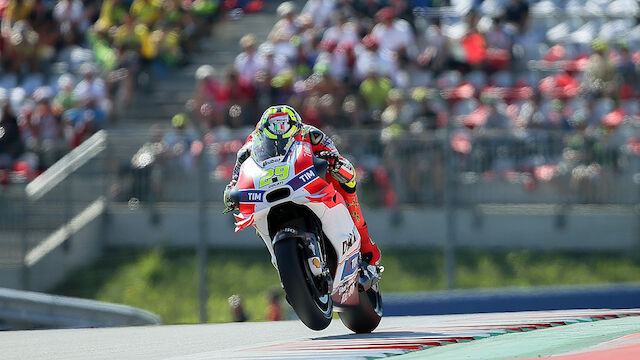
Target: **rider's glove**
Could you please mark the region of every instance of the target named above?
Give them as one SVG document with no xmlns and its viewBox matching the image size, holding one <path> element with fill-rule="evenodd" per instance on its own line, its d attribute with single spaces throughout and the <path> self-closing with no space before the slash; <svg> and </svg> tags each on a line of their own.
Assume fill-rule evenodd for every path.
<svg viewBox="0 0 640 360">
<path fill-rule="evenodd" d="M 323 150 L 317 156 L 327 161 L 329 166 L 328 170 L 333 172 L 335 168 L 337 163 L 339 162 L 340 156 L 334 153 L 329 151 Z"/>
<path fill-rule="evenodd" d="M 232 180 L 225 188 L 223 196 L 223 200 L 226 207 L 225 213 L 238 209 L 239 205 L 237 202 L 232 199 L 231 198 L 230 194 L 231 192 L 234 188 L 236 184 L 236 180 Z"/>
<path fill-rule="evenodd" d="M 340 183 L 345 184 L 353 182 L 355 178 L 355 171 L 351 163 L 347 160 L 335 153 L 326 150 L 320 152 L 318 156 L 328 161 L 329 165 L 329 170 L 334 178 Z"/>
</svg>

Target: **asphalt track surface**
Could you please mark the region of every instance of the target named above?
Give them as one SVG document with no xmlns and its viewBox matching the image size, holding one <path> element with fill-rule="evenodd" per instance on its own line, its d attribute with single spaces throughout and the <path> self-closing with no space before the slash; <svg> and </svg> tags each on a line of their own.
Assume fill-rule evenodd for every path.
<svg viewBox="0 0 640 360">
<path fill-rule="evenodd" d="M 523 332 L 565 325 L 593 322 L 610 319 L 624 320 L 640 315 L 640 309 L 626 310 L 572 310 L 533 312 L 521 312 L 384 318 L 375 333 L 360 335 L 353 334 L 335 319 L 327 329 L 317 332 L 308 329 L 299 321 L 160 326 L 117 328 L 21 331 L 0 333 L 0 358 L 5 359 L 161 359 L 184 360 L 246 358 L 251 359 L 351 359 L 378 358 L 414 353 L 449 344 L 464 345 L 502 334 Z"/>
</svg>

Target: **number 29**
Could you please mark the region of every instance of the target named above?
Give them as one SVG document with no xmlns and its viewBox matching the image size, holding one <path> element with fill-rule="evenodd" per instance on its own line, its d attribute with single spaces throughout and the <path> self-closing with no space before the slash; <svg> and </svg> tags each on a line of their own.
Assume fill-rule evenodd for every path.
<svg viewBox="0 0 640 360">
<path fill-rule="evenodd" d="M 277 181 L 281 181 L 287 178 L 289 174 L 289 165 L 282 165 L 275 168 L 266 169 L 263 175 L 260 180 L 260 187 L 264 187 L 270 184 L 274 181 L 274 177 Z"/>
</svg>

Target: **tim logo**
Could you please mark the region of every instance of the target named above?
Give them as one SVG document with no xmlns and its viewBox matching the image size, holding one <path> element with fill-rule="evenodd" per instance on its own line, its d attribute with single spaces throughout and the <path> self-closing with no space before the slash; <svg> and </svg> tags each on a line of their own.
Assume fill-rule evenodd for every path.
<svg viewBox="0 0 640 360">
<path fill-rule="evenodd" d="M 305 183 L 309 181 L 313 178 L 315 177 L 315 172 L 312 170 L 307 170 L 300 175 L 300 179 Z"/>
<path fill-rule="evenodd" d="M 308 168 L 310 169 L 306 170 L 298 175 L 293 179 L 289 182 L 289 184 L 293 189 L 294 191 L 297 190 L 305 185 L 317 177 L 317 176 L 314 169 L 312 168 Z"/>
<path fill-rule="evenodd" d="M 262 202 L 263 200 L 263 196 L 264 192 L 262 191 L 242 191 L 240 194 L 240 201 L 243 202 Z"/>
</svg>

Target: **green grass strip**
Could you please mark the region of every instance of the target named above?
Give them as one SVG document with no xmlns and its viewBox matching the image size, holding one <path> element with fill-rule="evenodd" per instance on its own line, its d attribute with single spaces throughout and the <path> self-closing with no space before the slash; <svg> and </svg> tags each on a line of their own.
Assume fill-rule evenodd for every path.
<svg viewBox="0 0 640 360">
<path fill-rule="evenodd" d="M 119 303 L 144 308 L 160 315 L 166 324 L 194 323 L 198 321 L 197 260 L 194 251 L 160 248 L 149 250 L 135 250 L 123 248 L 109 250 L 96 262 L 73 272 L 53 293 Z M 640 277 L 640 255 L 635 253 L 515 251 L 496 251 L 460 250 L 457 254 L 457 288 L 489 288 L 595 284 L 637 281 Z M 267 303 L 267 292 L 274 289 L 283 297 L 277 272 L 272 266 L 266 249 L 226 249 L 210 251 L 208 260 L 209 322 L 227 322 L 232 320 L 227 298 L 236 293 L 242 297 L 249 321 L 265 320 Z M 443 258 L 441 250 L 419 248 L 387 250 L 383 248 L 382 262 L 386 269 L 381 282 L 382 293 L 444 290 Z"/>
</svg>

